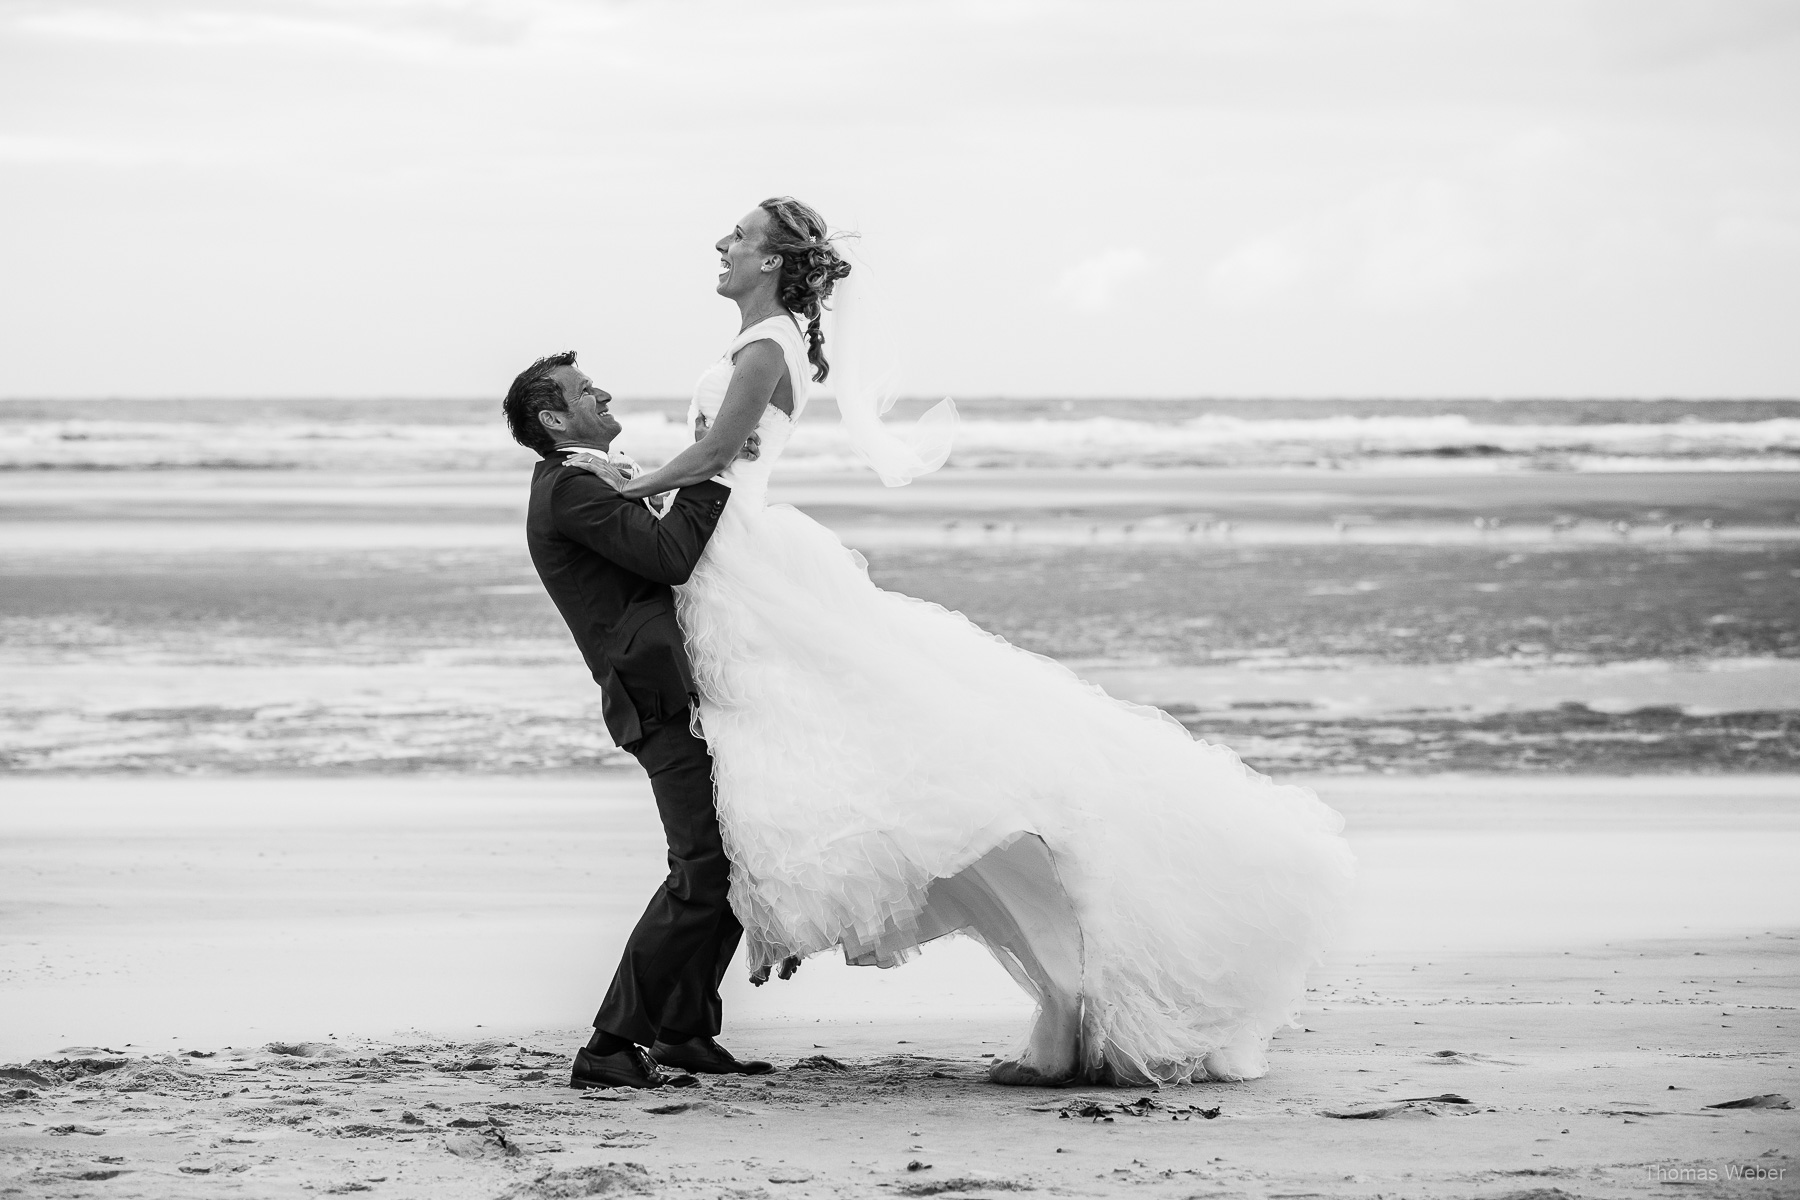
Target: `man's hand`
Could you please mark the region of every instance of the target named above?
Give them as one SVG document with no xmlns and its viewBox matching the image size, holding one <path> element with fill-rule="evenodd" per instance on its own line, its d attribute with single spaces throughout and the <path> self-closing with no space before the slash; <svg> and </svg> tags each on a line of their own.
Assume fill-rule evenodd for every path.
<svg viewBox="0 0 1800 1200">
<path fill-rule="evenodd" d="M 581 452 L 571 456 L 563 462 L 564 466 L 589 472 L 616 491 L 622 491 L 630 476 L 618 465 L 586 452 Z"/>
<path fill-rule="evenodd" d="M 736 457 L 748 461 L 753 461 L 760 457 L 760 435 L 753 431 L 740 449 Z M 696 416 L 694 427 L 694 442 L 703 440 L 709 427 L 708 419 L 703 413 Z"/>
</svg>

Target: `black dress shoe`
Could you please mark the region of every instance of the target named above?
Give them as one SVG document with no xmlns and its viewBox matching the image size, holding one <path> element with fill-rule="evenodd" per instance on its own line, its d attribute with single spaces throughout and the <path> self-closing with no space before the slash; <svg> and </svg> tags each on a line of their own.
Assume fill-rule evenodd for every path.
<svg viewBox="0 0 1800 1200">
<path fill-rule="evenodd" d="M 570 1086 L 577 1089 L 622 1087 L 652 1089 L 667 1086 L 691 1086 L 699 1082 L 691 1076 L 672 1076 L 660 1070 L 655 1062 L 643 1048 L 634 1045 L 608 1055 L 599 1055 L 584 1047 L 578 1051 L 572 1071 Z"/>
<path fill-rule="evenodd" d="M 696 1073 L 757 1075 L 772 1072 L 772 1064 L 761 1061 L 740 1061 L 710 1037 L 698 1037 L 676 1045 L 658 1041 L 649 1052 L 651 1058 L 659 1064 Z"/>
</svg>

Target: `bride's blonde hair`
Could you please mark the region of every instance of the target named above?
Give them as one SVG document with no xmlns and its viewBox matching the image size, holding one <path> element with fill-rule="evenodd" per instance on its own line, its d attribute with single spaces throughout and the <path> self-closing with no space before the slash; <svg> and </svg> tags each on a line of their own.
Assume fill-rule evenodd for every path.
<svg viewBox="0 0 1800 1200">
<path fill-rule="evenodd" d="M 814 382 L 826 380 L 830 367 L 824 353 L 821 313 L 837 281 L 851 274 L 851 265 L 840 254 L 830 237 L 825 220 L 816 210 L 788 195 L 765 200 L 758 206 L 772 217 L 763 236 L 766 250 L 781 255 L 783 261 L 778 283 L 778 299 L 787 310 L 807 317 L 808 358 L 814 367 Z"/>
</svg>

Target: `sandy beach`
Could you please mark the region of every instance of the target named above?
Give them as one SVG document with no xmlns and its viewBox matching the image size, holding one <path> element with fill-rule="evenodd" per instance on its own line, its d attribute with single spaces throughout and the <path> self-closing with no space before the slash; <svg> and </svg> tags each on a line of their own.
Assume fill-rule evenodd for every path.
<svg viewBox="0 0 1800 1200">
<path fill-rule="evenodd" d="M 715 0 L 0 0 L 0 246 L 0 1200 L 1014 1199 L 1291 1200 L 1800 1200 L 1800 24 L 1800 1 L 1198 4 L 1158 0 L 726 4 Z M 712 1028 L 709 963 L 722 969 L 723 1046 L 760 1070 L 593 1091 L 572 1086 L 579 1050 Z M 1003 1087 L 1066 1068 L 1144 1079 L 1263 1069 L 1262 1077 L 1172 1085 Z M 758 987 L 746 961 L 822 948 Z"/>
<path fill-rule="evenodd" d="M 1162 1090 L 1000 1090 L 983 1073 L 1026 1029 L 1029 1006 L 984 950 L 952 938 L 888 973 L 815 957 L 786 985 L 727 977 L 727 1045 L 776 1063 L 776 1074 L 656 1094 L 576 1094 L 562 1084 L 627 930 L 664 867 L 644 777 L 603 734 L 596 693 L 522 553 L 522 462 L 480 407 L 454 406 L 396 450 L 356 406 L 157 405 L 71 414 L 0 409 L 0 948 L 0 1196 L 860 1196 L 1138 1193 L 1174 1197 L 1628 1197 L 1674 1185 L 1705 1195 L 1796 1195 L 1794 1109 L 1708 1107 L 1759 1096 L 1793 1097 L 1800 965 L 1800 616 L 1800 481 L 1793 405 L 1707 410 L 1549 405 L 1202 413 L 1106 402 L 972 413 L 968 462 L 898 491 L 846 473 L 827 421 L 779 491 L 865 554 L 876 583 L 947 606 L 1125 698 L 1156 705 L 1279 778 L 1306 780 L 1344 814 L 1361 869 L 1355 907 L 1263 1080 Z M 642 411 L 648 453 L 687 436 L 672 407 Z"/>
<path fill-rule="evenodd" d="M 1753 1096 L 1793 1096 L 1800 955 L 1800 781 L 1790 777 L 1521 779 L 1446 777 L 1315 780 L 1345 815 L 1361 868 L 1358 902 L 1340 948 L 1314 975 L 1302 1026 L 1278 1037 L 1266 1079 L 1160 1091 L 1007 1091 L 984 1083 L 982 1068 L 1022 1032 L 1029 1009 L 984 951 L 954 939 L 898 971 L 852 970 L 821 956 L 789 984 L 752 990 L 735 971 L 727 990 L 729 1044 L 777 1063 L 777 1074 L 654 1094 L 577 1094 L 563 1086 L 569 1056 L 631 916 L 661 871 L 644 783 L 606 772 L 596 778 L 17 778 L 0 804 L 9 917 L 4 938 L 6 1104 L 0 1123 L 6 1194 L 181 1196 L 368 1192 L 398 1196 L 1095 1194 L 1278 1196 L 1640 1195 L 1662 1172 L 1701 1171 L 1700 1194 L 1794 1195 L 1799 1118 L 1787 1107 L 1708 1108 Z"/>
</svg>

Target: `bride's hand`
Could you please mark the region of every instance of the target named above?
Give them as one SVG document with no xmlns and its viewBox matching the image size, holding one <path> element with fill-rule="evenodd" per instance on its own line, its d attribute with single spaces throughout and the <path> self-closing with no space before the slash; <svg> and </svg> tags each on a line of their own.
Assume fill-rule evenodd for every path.
<svg viewBox="0 0 1800 1200">
<path fill-rule="evenodd" d="M 755 461 L 760 455 L 760 434 L 752 432 L 739 451 L 737 457 L 747 461 Z M 694 423 L 694 442 L 703 440 L 709 428 L 708 418 L 703 414 L 697 414 Z"/>
<path fill-rule="evenodd" d="M 563 466 L 584 470 L 594 475 L 616 491 L 623 491 L 628 477 L 620 467 L 604 459 L 586 452 L 581 452 L 571 456 L 563 462 Z"/>
<path fill-rule="evenodd" d="M 784 958 L 779 967 L 778 976 L 783 981 L 791 979 L 800 967 L 801 960 L 797 955 Z M 749 977 L 753 986 L 760 987 L 770 979 L 772 968 L 771 964 L 765 963 L 755 969 Z"/>
</svg>

